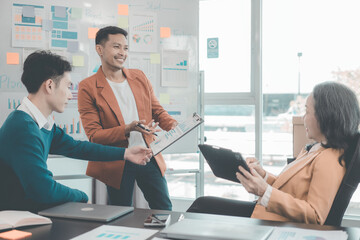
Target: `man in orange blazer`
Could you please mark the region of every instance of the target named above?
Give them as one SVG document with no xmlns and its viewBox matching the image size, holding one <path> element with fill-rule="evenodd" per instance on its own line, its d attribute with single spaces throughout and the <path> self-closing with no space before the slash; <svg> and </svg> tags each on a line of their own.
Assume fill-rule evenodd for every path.
<svg viewBox="0 0 360 240">
<path fill-rule="evenodd" d="M 97 73 L 80 82 L 78 96 L 78 106 L 81 118 L 86 134 L 91 142 L 120 147 L 147 146 L 155 139 L 155 132 L 160 130 L 155 128 L 158 126 L 167 131 L 172 129 L 178 124 L 162 107 L 154 94 L 151 84 L 142 71 L 133 69 L 125 69 L 123 66 L 128 54 L 127 32 L 121 28 L 110 26 L 99 30 L 96 36 L 96 49 L 102 64 Z M 172 206 L 169 196 L 166 179 L 164 177 L 166 166 L 163 156 L 159 154 L 152 158 L 147 166 L 141 167 L 129 163 L 125 164 L 121 162 L 100 164 L 88 164 L 87 174 L 103 182 L 107 185 L 109 200 L 109 204 L 128 206 L 132 205 L 132 198 L 135 180 L 142 191 L 151 209 L 171 210 Z"/>
</svg>

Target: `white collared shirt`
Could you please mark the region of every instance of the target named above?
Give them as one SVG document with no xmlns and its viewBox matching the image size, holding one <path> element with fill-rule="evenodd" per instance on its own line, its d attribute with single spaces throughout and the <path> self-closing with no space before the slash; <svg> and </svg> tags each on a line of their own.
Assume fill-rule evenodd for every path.
<svg viewBox="0 0 360 240">
<path fill-rule="evenodd" d="M 22 101 L 22 102 L 17 109 L 25 112 L 31 116 L 38 125 L 39 127 L 39 129 L 44 128 L 50 131 L 52 128 L 54 124 L 54 120 L 52 119 L 51 115 L 47 118 L 43 115 L 39 109 L 27 98 L 29 97 L 24 97 Z"/>
</svg>

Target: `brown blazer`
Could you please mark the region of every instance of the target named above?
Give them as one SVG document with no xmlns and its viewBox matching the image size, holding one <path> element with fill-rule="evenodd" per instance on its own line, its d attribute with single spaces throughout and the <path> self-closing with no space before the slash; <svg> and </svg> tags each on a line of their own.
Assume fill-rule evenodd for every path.
<svg viewBox="0 0 360 240">
<path fill-rule="evenodd" d="M 299 222 L 317 224 L 324 224 L 344 175 L 346 171 L 345 167 L 340 165 L 338 159 L 341 152 L 330 148 L 326 149 L 322 147 L 308 156 L 306 160 L 297 163 L 286 171 L 278 176 L 270 175 L 266 181 L 273 187 L 269 202 L 266 208 L 259 204 L 256 205 L 251 217 L 267 220 Z M 308 153 L 304 150 L 299 155 L 300 158 Z"/>
<path fill-rule="evenodd" d="M 112 89 L 106 79 L 101 67 L 100 67 L 97 73 L 81 81 L 79 85 L 78 98 L 78 107 L 82 123 L 87 136 L 91 142 L 120 147 L 128 148 L 128 139 L 125 135 L 125 123 L 118 103 Z M 154 119 L 162 129 L 169 131 L 175 121 L 162 107 L 154 94 L 153 89 L 150 82 L 142 71 L 133 69 L 123 69 L 123 72 L 126 77 L 134 96 L 139 117 L 140 120 L 144 119 L 147 123 Z M 95 178 L 114 188 L 120 188 L 121 181 L 125 163 L 125 161 L 117 161 L 115 162 L 89 162 L 86 174 Z M 165 161 L 160 153 L 155 158 L 163 176 L 166 169 Z M 142 134 L 147 145 L 154 141 L 154 135 Z"/>
</svg>

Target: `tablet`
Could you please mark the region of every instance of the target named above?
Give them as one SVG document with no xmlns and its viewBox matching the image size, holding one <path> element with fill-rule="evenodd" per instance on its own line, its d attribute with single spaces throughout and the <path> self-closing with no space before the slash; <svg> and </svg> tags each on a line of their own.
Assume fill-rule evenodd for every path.
<svg viewBox="0 0 360 240">
<path fill-rule="evenodd" d="M 236 172 L 239 172 L 238 167 L 240 165 L 246 170 L 250 172 L 250 170 L 240 153 L 231 151 L 233 150 L 211 145 L 203 144 L 199 144 L 198 146 L 204 157 L 211 169 L 215 176 L 232 181 L 236 182 L 240 182 L 236 177 Z"/>
</svg>

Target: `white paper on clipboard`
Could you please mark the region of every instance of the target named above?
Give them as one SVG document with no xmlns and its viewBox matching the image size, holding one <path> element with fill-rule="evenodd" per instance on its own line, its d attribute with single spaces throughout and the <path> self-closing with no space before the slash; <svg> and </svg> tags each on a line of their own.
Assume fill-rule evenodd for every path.
<svg viewBox="0 0 360 240">
<path fill-rule="evenodd" d="M 169 131 L 165 134 L 161 136 L 158 137 L 155 141 L 150 144 L 150 149 L 151 147 L 154 156 L 161 152 L 192 130 L 194 129 L 202 123 L 205 121 L 196 113 L 194 113 L 194 114 L 183 122 L 179 123 L 174 129 Z"/>
</svg>

